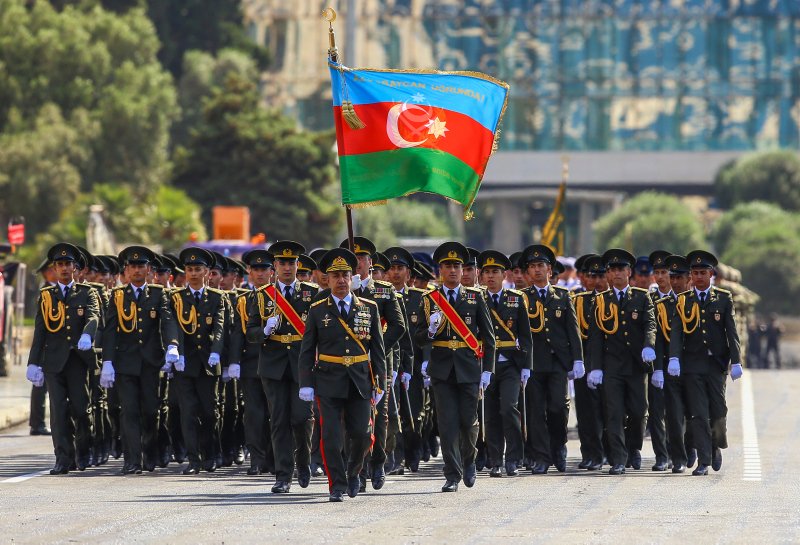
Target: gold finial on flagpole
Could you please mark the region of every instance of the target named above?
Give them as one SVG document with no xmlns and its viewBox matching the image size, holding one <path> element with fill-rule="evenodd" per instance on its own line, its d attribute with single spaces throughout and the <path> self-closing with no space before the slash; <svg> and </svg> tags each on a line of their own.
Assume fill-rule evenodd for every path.
<svg viewBox="0 0 800 545">
<path fill-rule="evenodd" d="M 328 53 L 330 62 L 336 64 L 336 68 L 340 71 L 342 80 L 342 102 L 341 106 L 342 116 L 345 122 L 350 129 L 357 130 L 367 127 L 356 112 L 352 102 L 349 98 L 345 81 L 345 69 L 339 62 L 338 50 L 336 44 L 335 35 L 332 24 L 337 18 L 336 12 L 331 6 L 322 11 L 322 16 L 329 24 L 329 46 Z"/>
<path fill-rule="evenodd" d="M 337 13 L 332 7 L 328 7 L 322 11 L 322 18 L 329 23 L 329 48 L 328 52 L 330 60 L 334 62 L 338 62 L 338 50 L 336 44 L 335 35 L 332 24 L 337 18 Z"/>
</svg>

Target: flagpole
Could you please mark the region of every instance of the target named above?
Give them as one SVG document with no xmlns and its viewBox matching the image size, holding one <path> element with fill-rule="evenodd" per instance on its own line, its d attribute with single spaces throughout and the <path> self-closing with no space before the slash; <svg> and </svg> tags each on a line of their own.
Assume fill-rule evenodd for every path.
<svg viewBox="0 0 800 545">
<path fill-rule="evenodd" d="M 339 62 L 339 55 L 332 23 L 337 19 L 337 13 L 331 6 L 322 11 L 322 18 L 329 23 L 329 46 L 328 53 L 330 61 L 337 63 Z M 348 243 L 350 251 L 354 251 L 354 233 L 352 211 L 350 207 L 345 205 Z"/>
</svg>

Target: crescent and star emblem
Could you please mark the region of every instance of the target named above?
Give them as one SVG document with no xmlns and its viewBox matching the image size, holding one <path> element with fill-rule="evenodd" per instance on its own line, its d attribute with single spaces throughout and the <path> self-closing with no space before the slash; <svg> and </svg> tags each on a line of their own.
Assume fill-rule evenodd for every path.
<svg viewBox="0 0 800 545">
<path fill-rule="evenodd" d="M 402 137 L 399 130 L 400 117 L 403 112 L 421 112 L 422 116 L 416 116 L 420 121 L 424 121 L 423 127 L 428 129 L 427 134 L 432 135 L 437 139 L 440 137 L 445 137 L 449 130 L 446 126 L 446 122 L 439 119 L 438 116 L 431 118 L 431 112 L 416 104 L 398 103 L 393 106 L 388 112 L 386 129 L 387 135 L 392 143 L 399 148 L 409 148 L 421 145 L 428 141 L 428 137 L 417 141 L 409 141 Z M 421 126 L 414 130 L 409 121 L 404 121 L 404 125 L 412 129 L 417 135 L 421 130 Z"/>
</svg>

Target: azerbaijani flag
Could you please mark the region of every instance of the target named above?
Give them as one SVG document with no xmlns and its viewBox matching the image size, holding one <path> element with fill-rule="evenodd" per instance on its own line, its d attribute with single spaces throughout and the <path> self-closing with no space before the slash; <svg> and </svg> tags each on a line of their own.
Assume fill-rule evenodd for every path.
<svg viewBox="0 0 800 545">
<path fill-rule="evenodd" d="M 497 129 L 506 107 L 509 85 L 484 74 L 469 72 L 398 71 L 351 69 L 330 61 L 335 120 L 342 187 L 342 202 L 346 205 L 369 205 L 418 192 L 439 194 L 462 204 L 467 215 L 476 196 L 490 156 L 496 147 Z M 364 128 L 352 128 L 353 109 Z"/>
</svg>

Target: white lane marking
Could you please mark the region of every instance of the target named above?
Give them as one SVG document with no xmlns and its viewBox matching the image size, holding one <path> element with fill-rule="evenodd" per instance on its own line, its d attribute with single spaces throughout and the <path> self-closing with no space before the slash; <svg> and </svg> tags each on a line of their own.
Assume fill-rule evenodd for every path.
<svg viewBox="0 0 800 545">
<path fill-rule="evenodd" d="M 0 481 L 0 484 L 6 483 L 9 484 L 13 484 L 23 482 L 30 479 L 40 476 L 49 474 L 50 469 L 37 472 L 21 475 L 16 477 L 10 478 Z"/>
<path fill-rule="evenodd" d="M 743 446 L 744 461 L 743 480 L 748 481 L 760 482 L 762 480 L 761 467 L 761 462 L 755 418 L 753 392 L 750 373 L 745 373 L 742 377 L 741 382 L 742 424 Z"/>
</svg>

